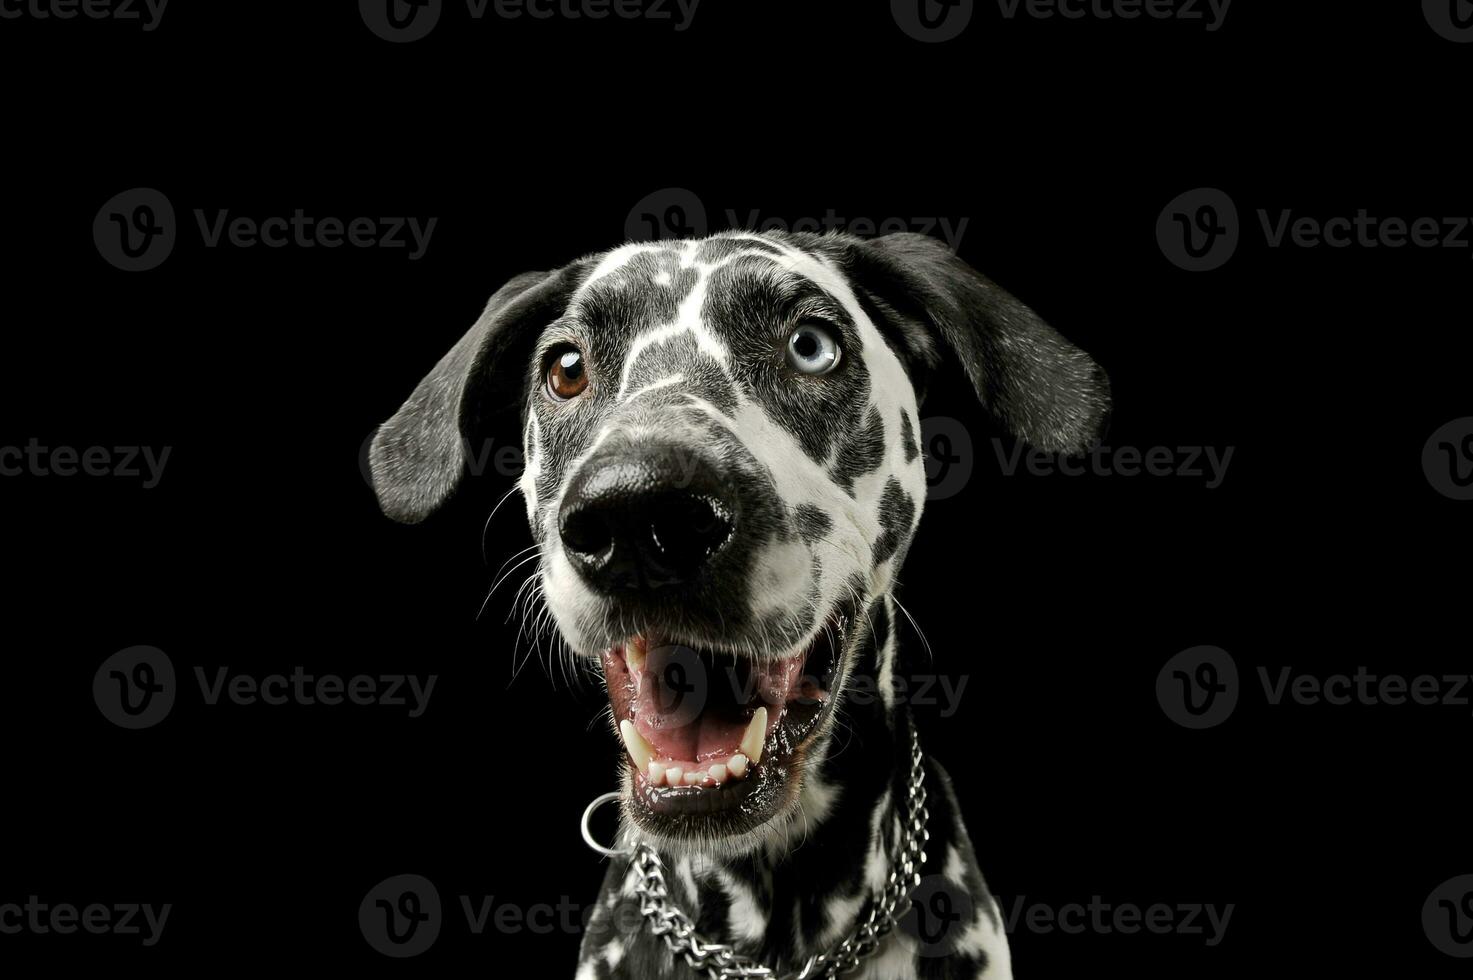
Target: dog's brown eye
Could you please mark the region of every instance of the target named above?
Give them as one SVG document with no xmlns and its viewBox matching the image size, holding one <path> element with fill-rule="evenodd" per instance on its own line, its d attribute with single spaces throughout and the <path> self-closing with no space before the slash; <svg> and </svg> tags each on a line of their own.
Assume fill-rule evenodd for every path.
<svg viewBox="0 0 1473 980">
<path fill-rule="evenodd" d="M 574 348 L 567 348 L 555 354 L 547 372 L 546 380 L 548 393 L 556 400 L 566 400 L 576 397 L 584 391 L 588 383 L 588 375 L 584 358 L 581 352 Z"/>
</svg>

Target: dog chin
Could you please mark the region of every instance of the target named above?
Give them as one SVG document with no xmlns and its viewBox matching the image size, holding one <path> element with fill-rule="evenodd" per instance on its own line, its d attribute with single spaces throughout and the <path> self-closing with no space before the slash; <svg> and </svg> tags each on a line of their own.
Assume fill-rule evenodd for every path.
<svg viewBox="0 0 1473 980">
<path fill-rule="evenodd" d="M 629 636 L 603 649 L 600 655 L 615 728 L 624 748 L 622 811 L 640 836 L 667 847 L 734 856 L 780 840 L 799 813 L 805 766 L 817 761 L 831 728 L 835 702 L 854 641 L 854 609 L 837 610 L 807 643 L 781 655 L 754 657 L 721 645 L 700 645 L 651 629 Z"/>
</svg>

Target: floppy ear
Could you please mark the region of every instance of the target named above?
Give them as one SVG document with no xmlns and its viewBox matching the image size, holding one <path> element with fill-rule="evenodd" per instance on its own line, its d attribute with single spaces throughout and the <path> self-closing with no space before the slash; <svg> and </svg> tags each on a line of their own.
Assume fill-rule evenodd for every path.
<svg viewBox="0 0 1473 980">
<path fill-rule="evenodd" d="M 374 490 L 384 514 L 403 523 L 419 523 L 441 507 L 459 485 L 466 470 L 466 445 L 474 440 L 493 400 L 512 404 L 521 394 L 524 363 L 512 363 L 531 330 L 554 320 L 563 313 L 571 287 L 570 267 L 551 273 L 526 273 L 515 277 L 493 295 L 477 322 L 426 376 L 395 415 L 381 425 L 371 444 L 369 460 Z M 516 381 L 495 382 L 493 372 Z"/>
<path fill-rule="evenodd" d="M 983 405 L 1010 432 L 1040 450 L 1068 453 L 1082 451 L 1103 435 L 1111 405 L 1108 375 L 1090 356 L 1066 340 L 1033 311 L 962 261 L 939 241 L 915 233 L 901 233 L 859 242 L 848 251 L 856 285 L 878 300 L 882 315 L 892 312 L 913 323 L 907 341 L 917 359 L 934 367 L 938 357 L 926 334 L 940 338 L 959 358 Z M 920 336 L 913 335 L 915 321 L 925 328 Z"/>
</svg>

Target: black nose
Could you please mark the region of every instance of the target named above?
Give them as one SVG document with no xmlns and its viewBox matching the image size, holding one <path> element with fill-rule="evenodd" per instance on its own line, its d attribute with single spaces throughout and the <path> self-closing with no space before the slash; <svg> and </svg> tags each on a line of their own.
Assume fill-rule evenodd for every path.
<svg viewBox="0 0 1473 980">
<path fill-rule="evenodd" d="M 729 493 L 709 467 L 688 452 L 671 451 L 621 452 L 617 455 L 587 459 L 564 495 L 559 517 L 559 532 L 570 560 L 592 586 L 604 592 L 653 590 L 690 584 L 733 536 L 736 517 Z"/>
</svg>

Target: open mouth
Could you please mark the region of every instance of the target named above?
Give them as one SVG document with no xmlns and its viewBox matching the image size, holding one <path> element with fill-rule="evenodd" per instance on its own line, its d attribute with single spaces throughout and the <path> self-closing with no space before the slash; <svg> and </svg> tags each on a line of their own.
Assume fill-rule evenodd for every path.
<svg viewBox="0 0 1473 980">
<path fill-rule="evenodd" d="M 758 826 L 783 808 L 797 793 L 793 769 L 818 731 L 828 705 L 849 628 L 849 617 L 836 613 L 808 648 L 777 658 L 760 658 L 680 644 L 652 633 L 639 634 L 603 652 L 602 659 L 615 722 L 630 761 L 628 802 L 636 820 L 655 832 L 677 833 L 698 823 L 703 834 L 715 832 L 740 833 Z"/>
</svg>

